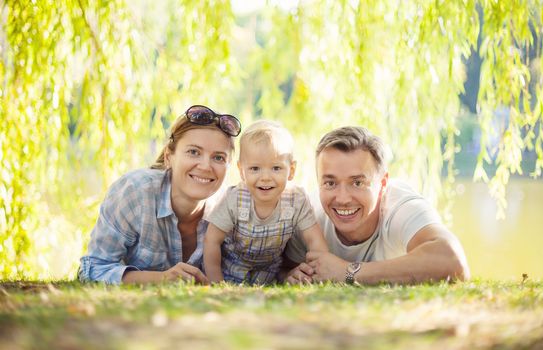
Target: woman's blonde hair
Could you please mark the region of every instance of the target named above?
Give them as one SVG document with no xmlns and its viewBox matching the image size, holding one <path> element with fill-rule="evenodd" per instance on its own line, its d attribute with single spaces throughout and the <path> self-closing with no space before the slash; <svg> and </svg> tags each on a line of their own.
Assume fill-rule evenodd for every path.
<svg viewBox="0 0 543 350">
<path fill-rule="evenodd" d="M 171 127 L 168 141 L 153 164 L 151 165 L 150 169 L 159 169 L 163 170 L 167 169 L 165 162 L 165 153 L 167 148 L 172 155 L 175 152 L 176 146 L 178 142 L 183 136 L 187 131 L 195 129 L 209 129 L 218 130 L 222 131 L 217 124 L 201 125 L 191 123 L 186 117 L 185 114 L 183 114 L 175 120 Z M 230 149 L 232 153 L 235 148 L 234 137 L 227 135 L 225 132 L 224 135 L 229 138 Z"/>
</svg>

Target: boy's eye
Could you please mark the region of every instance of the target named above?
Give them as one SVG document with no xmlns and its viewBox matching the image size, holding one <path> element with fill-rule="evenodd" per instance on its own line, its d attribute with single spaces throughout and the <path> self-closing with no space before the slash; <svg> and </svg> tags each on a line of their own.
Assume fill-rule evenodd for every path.
<svg viewBox="0 0 543 350">
<path fill-rule="evenodd" d="M 259 167 L 255 166 L 251 166 L 250 168 L 249 166 L 249 170 L 253 172 L 255 172 L 259 170 Z"/>
<path fill-rule="evenodd" d="M 279 166 L 275 166 L 271 168 L 273 169 L 271 170 L 276 171 L 280 171 L 282 168 Z"/>
</svg>

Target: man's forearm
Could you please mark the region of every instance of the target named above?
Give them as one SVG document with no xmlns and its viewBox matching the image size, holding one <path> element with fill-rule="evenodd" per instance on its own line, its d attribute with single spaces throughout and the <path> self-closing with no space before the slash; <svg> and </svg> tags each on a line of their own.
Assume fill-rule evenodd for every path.
<svg viewBox="0 0 543 350">
<path fill-rule="evenodd" d="M 389 260 L 363 263 L 362 268 L 355 275 L 355 280 L 362 284 L 376 284 L 381 282 L 398 283 L 417 283 L 429 281 L 435 281 L 451 279 L 458 279 L 460 280 L 469 279 L 469 270 L 459 251 L 454 247 L 454 243 L 442 238 L 427 241 L 421 244 L 404 256 Z"/>
</svg>

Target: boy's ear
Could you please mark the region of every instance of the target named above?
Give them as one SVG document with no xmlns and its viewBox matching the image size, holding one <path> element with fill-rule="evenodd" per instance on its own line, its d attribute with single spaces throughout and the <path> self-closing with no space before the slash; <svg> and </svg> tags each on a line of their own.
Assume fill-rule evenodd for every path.
<svg viewBox="0 0 543 350">
<path fill-rule="evenodd" d="M 295 174 L 297 162 L 293 160 L 290 164 L 290 169 L 288 179 L 289 181 L 293 179 Z"/>
<path fill-rule="evenodd" d="M 245 178 L 240 161 L 238 159 L 237 164 L 237 165 L 242 182 L 243 181 L 245 181 Z"/>
</svg>

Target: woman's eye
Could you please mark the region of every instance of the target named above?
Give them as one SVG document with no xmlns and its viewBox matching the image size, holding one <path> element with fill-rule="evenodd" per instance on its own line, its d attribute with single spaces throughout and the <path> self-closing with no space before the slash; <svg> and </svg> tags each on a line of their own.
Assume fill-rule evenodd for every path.
<svg viewBox="0 0 543 350">
<path fill-rule="evenodd" d="M 187 152 L 189 155 L 194 155 L 192 156 L 199 155 L 199 151 L 196 149 L 188 149 Z"/>
<path fill-rule="evenodd" d="M 217 155 L 213 157 L 214 160 L 218 162 L 226 162 L 226 158 L 222 155 Z"/>
</svg>

